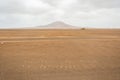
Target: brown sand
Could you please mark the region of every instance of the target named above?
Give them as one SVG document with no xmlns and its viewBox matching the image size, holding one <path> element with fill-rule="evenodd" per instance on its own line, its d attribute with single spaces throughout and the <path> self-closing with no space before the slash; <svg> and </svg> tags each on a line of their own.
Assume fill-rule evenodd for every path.
<svg viewBox="0 0 120 80">
<path fill-rule="evenodd" d="M 0 30 L 0 80 L 120 80 L 120 30 Z"/>
</svg>

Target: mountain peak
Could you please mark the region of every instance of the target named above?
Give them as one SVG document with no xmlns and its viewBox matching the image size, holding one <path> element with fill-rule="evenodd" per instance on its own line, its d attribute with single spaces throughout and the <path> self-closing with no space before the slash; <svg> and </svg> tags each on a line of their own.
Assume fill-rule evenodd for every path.
<svg viewBox="0 0 120 80">
<path fill-rule="evenodd" d="M 77 27 L 67 24 L 61 21 L 57 21 L 46 25 L 40 26 L 39 25 L 40 28 L 49 29 L 76 29 Z"/>
<path fill-rule="evenodd" d="M 56 22 L 51 23 L 45 26 L 47 27 L 60 28 L 72 28 L 74 26 L 72 26 L 60 21 L 56 21 Z"/>
<path fill-rule="evenodd" d="M 56 21 L 56 22 L 51 23 L 53 24 L 66 24 L 64 22 L 60 21 Z"/>
</svg>

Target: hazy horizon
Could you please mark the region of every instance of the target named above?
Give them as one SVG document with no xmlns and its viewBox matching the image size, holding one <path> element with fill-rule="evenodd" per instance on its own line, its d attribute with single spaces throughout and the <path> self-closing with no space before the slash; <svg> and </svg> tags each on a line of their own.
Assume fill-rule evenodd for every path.
<svg viewBox="0 0 120 80">
<path fill-rule="evenodd" d="M 0 27 L 1 29 L 6 28 L 19 28 L 30 27 L 34 27 L 44 25 L 46 25 L 57 21 L 61 21 L 67 24 L 68 24 L 79 27 L 92 28 L 120 28 L 120 1 L 118 0 L 4 0 L 0 0 Z"/>
</svg>

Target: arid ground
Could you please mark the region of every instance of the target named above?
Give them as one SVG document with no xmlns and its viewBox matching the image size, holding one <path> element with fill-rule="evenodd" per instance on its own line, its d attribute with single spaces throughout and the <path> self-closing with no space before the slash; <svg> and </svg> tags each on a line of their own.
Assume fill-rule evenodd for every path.
<svg viewBox="0 0 120 80">
<path fill-rule="evenodd" d="M 76 29 L 54 30 L 50 30 L 44 29 L 46 30 L 34 29 L 29 29 L 19 30 L 16 29 L 12 30 L 0 30 L 0 80 L 120 80 L 120 30 L 118 29 L 114 30 L 100 29 L 102 30 L 94 29 L 88 29 L 84 30 Z"/>
</svg>

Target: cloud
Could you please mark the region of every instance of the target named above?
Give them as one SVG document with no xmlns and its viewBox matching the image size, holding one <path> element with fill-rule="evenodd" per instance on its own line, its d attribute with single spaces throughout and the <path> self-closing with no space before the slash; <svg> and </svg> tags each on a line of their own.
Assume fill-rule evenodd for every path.
<svg viewBox="0 0 120 80">
<path fill-rule="evenodd" d="M 23 14 L 39 14 L 49 11 L 51 8 L 52 7 L 48 5 L 50 4 L 44 3 L 42 1 L 36 0 L 14 0 L 16 1 L 12 0 L 6 0 L 6 2 L 4 1 L 2 2 L 1 0 L 0 7 L 0 13 L 9 13 L 7 14 L 11 13 L 16 14 L 14 13 Z"/>
<path fill-rule="evenodd" d="M 27 27 L 40 25 L 44 25 L 54 21 L 63 21 L 72 25 L 79 26 L 93 27 L 104 28 L 120 28 L 120 22 L 119 24 L 120 18 L 120 1 L 118 0 L 0 0 L 0 28 L 4 28 L 21 27 Z"/>
</svg>

